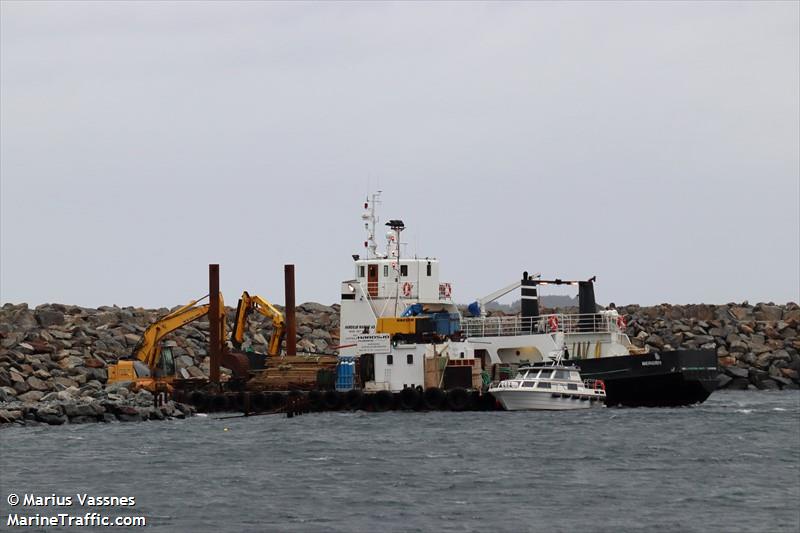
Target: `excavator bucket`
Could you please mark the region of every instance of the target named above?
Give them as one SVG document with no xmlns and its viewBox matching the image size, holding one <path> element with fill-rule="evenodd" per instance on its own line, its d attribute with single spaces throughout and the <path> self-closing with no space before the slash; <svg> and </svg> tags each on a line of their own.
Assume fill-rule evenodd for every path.
<svg viewBox="0 0 800 533">
<path fill-rule="evenodd" d="M 222 355 L 221 365 L 231 370 L 234 378 L 241 379 L 247 379 L 249 375 L 250 366 L 248 358 L 244 354 L 238 353 L 231 353 L 226 350 Z"/>
</svg>

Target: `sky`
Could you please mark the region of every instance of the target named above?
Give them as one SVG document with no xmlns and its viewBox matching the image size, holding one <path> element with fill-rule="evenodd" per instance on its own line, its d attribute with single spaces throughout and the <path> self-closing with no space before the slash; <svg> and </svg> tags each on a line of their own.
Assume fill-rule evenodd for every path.
<svg viewBox="0 0 800 533">
<path fill-rule="evenodd" d="M 0 7 L 0 302 L 160 307 L 180 304 L 208 293 L 208 263 L 220 263 L 222 292 L 231 306 L 243 289 L 282 304 L 284 263 L 296 264 L 297 301 L 338 302 L 340 282 L 353 274 L 351 254 L 363 253 L 362 207 L 367 192 L 382 190 L 381 219 L 403 219 L 408 253 L 440 258 L 442 280 L 452 282 L 454 299 L 467 303 L 519 279 L 524 270 L 572 280 L 597 276 L 597 301 L 641 304 L 800 301 L 800 4 L 796 2 L 438 3 L 278 2 L 1 2 Z"/>
</svg>

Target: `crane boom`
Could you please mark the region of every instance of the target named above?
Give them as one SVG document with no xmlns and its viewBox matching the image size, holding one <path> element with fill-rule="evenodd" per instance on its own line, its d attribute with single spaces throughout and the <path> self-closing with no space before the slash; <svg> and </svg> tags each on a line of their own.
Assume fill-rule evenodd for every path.
<svg viewBox="0 0 800 533">
<path fill-rule="evenodd" d="M 469 306 L 471 311 L 477 304 L 480 316 L 485 316 L 486 314 L 485 305 L 492 302 L 514 290 L 520 287 L 522 283 L 521 281 L 515 281 L 515 282 L 492 293 L 478 300 Z M 532 276 L 532 278 L 537 278 L 542 275 L 537 273 Z"/>
</svg>

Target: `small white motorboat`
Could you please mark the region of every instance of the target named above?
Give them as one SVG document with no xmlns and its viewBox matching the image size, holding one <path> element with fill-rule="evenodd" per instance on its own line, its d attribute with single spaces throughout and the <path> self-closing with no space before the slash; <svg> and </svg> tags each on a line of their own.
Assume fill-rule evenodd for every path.
<svg viewBox="0 0 800 533">
<path fill-rule="evenodd" d="M 586 409 L 597 406 L 603 406 L 606 398 L 605 386 L 602 380 L 582 380 L 577 368 L 561 364 L 559 360 L 554 364 L 543 364 L 520 367 L 514 378 L 501 381 L 487 390 L 502 404 L 505 410 L 513 411 L 520 410 L 565 410 Z"/>
</svg>

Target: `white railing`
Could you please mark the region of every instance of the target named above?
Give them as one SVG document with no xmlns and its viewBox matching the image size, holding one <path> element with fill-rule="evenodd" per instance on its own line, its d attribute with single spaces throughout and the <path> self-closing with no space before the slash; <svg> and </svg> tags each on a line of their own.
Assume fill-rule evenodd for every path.
<svg viewBox="0 0 800 533">
<path fill-rule="evenodd" d="M 558 314 L 542 315 L 534 317 L 506 317 L 462 318 L 461 327 L 466 337 L 484 337 L 524 335 L 561 332 L 566 333 L 607 333 L 624 331 L 624 323 L 618 315 L 599 314 Z"/>
</svg>

